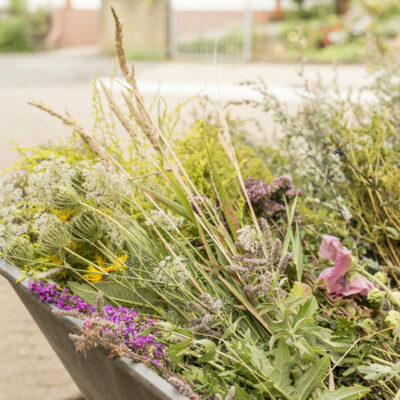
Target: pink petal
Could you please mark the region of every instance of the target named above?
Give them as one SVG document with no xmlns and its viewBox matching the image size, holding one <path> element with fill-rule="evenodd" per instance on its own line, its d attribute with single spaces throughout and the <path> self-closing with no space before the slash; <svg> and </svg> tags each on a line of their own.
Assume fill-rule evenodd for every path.
<svg viewBox="0 0 400 400">
<path fill-rule="evenodd" d="M 364 296 L 368 295 L 370 290 L 377 287 L 377 286 L 372 283 L 365 278 L 360 276 L 356 276 L 346 283 L 346 287 L 344 292 L 343 293 L 344 296 L 349 296 L 359 294 Z"/>
<path fill-rule="evenodd" d="M 324 235 L 323 238 L 320 248 L 320 254 L 325 258 L 335 261 L 337 256 L 338 252 L 344 250 L 344 248 L 337 237 L 328 235 Z"/>
<path fill-rule="evenodd" d="M 322 271 L 319 277 L 320 282 L 321 281 L 325 281 L 328 287 L 330 295 L 331 294 L 335 294 L 342 295 L 345 288 L 346 281 L 344 275 L 341 275 L 335 267 L 330 267 Z"/>
<path fill-rule="evenodd" d="M 352 266 L 352 262 L 351 251 L 345 248 L 343 248 L 338 251 L 334 260 L 334 266 L 335 272 L 337 275 L 344 276 Z"/>
</svg>

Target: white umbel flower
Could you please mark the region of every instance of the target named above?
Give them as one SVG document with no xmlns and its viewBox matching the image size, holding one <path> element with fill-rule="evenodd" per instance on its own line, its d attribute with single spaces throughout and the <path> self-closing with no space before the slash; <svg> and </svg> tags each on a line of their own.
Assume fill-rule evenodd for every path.
<svg viewBox="0 0 400 400">
<path fill-rule="evenodd" d="M 255 253 L 260 249 L 261 245 L 257 232 L 254 228 L 248 225 L 236 231 L 238 232 L 237 240 L 239 245 L 246 251 L 251 253 Z"/>
<path fill-rule="evenodd" d="M 170 211 L 166 212 L 161 210 L 154 209 L 150 211 L 151 218 L 146 221 L 146 225 L 150 226 L 155 224 L 160 226 L 164 229 L 168 231 L 172 231 L 176 228 L 180 227 L 182 225 L 184 218 L 180 217 L 173 216 Z"/>
<path fill-rule="evenodd" d="M 153 276 L 155 280 L 161 283 L 172 286 L 182 286 L 188 280 L 190 275 L 184 262 L 184 258 L 179 258 L 173 259 L 169 256 L 163 260 L 159 263 L 159 267 L 153 268 Z"/>
</svg>

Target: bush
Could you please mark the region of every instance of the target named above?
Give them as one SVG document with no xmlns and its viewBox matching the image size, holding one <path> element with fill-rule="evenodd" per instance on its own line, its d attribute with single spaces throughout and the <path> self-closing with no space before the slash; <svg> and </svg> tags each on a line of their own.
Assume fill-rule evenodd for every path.
<svg viewBox="0 0 400 400">
<path fill-rule="evenodd" d="M 137 47 L 133 49 L 130 50 L 127 55 L 128 59 L 133 60 L 138 60 L 136 61 L 142 60 L 157 61 L 166 59 L 165 58 L 165 54 L 164 54 L 158 49 L 151 47 L 147 46 L 143 46 L 141 47 Z"/>
<path fill-rule="evenodd" d="M 31 50 L 31 46 L 29 34 L 29 27 L 26 23 L 25 18 L 18 16 L 9 16 L 4 19 L 0 20 L 0 52 L 22 52 Z"/>
</svg>

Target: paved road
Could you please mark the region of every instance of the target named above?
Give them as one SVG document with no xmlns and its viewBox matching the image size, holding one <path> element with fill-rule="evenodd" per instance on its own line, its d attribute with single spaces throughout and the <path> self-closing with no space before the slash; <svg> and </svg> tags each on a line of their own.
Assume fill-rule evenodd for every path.
<svg viewBox="0 0 400 400">
<path fill-rule="evenodd" d="M 36 99 L 44 101 L 60 111 L 67 109 L 89 129 L 91 125 L 90 82 L 96 71 L 100 77 L 110 76 L 115 60 L 99 56 L 94 48 L 33 55 L 0 55 L 0 169 L 4 168 L 17 158 L 16 154 L 9 150 L 9 139 L 23 146 L 35 145 L 67 135 L 69 131 L 58 122 L 26 104 L 28 100 Z M 0 317 L 2 332 L 0 343 L 0 400 L 64 400 L 77 397 L 79 392 L 57 359 L 34 323 L 6 282 L 0 277 Z M 212 63 L 165 62 L 161 63 L 139 62 L 137 66 L 137 76 L 146 98 L 151 98 L 161 81 L 162 93 L 170 104 L 175 104 L 200 91 L 222 102 L 229 100 L 252 96 L 247 89 L 238 88 L 233 84 L 245 80 L 251 80 L 261 76 L 279 97 L 294 104 L 301 83 L 297 76 L 298 66 L 287 64 L 223 64 L 216 66 Z M 343 66 L 338 69 L 339 81 L 342 88 L 362 86 L 365 69 L 359 66 Z M 270 119 L 259 112 L 242 107 L 233 111 L 240 116 L 258 116 L 265 128 L 267 137 L 271 137 L 274 129 Z M 319 73 L 324 80 L 333 76 L 333 70 L 327 66 L 310 66 L 307 70 L 307 76 L 314 79 Z"/>
<path fill-rule="evenodd" d="M 112 73 L 115 63 L 114 59 L 99 56 L 95 49 L 66 50 L 53 53 L 28 55 L 0 55 L 0 171 L 17 158 L 16 154 L 9 150 L 11 140 L 25 146 L 35 145 L 67 135 L 70 132 L 57 121 L 28 105 L 29 100 L 40 100 L 61 111 L 68 110 L 90 130 L 92 122 L 90 102 L 91 96 L 91 80 L 97 71 L 99 77 L 107 77 Z M 246 80 L 253 80 L 260 76 L 280 98 L 292 104 L 296 102 L 296 95 L 301 89 L 301 80 L 297 77 L 298 66 L 290 64 L 221 64 L 216 67 L 213 63 L 164 62 L 158 63 L 138 62 L 136 66 L 138 80 L 146 98 L 150 99 L 161 85 L 161 90 L 171 107 L 199 92 L 223 102 L 255 95 L 247 89 L 237 87 L 236 83 Z M 365 68 L 358 66 L 343 66 L 338 68 L 339 82 L 342 88 L 356 87 L 364 84 Z M 254 116 L 258 117 L 266 128 L 266 133 L 269 137 L 273 128 L 270 117 L 245 107 L 234 109 L 235 114 L 243 117 Z M 319 73 L 324 81 L 333 77 L 333 68 L 326 66 L 308 66 L 306 73 L 308 78 L 315 79 Z"/>
</svg>

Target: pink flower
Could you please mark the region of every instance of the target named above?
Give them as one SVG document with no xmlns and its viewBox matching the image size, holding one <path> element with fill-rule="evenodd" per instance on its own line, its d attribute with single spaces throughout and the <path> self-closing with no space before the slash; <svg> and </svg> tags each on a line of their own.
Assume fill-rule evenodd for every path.
<svg viewBox="0 0 400 400">
<path fill-rule="evenodd" d="M 327 268 L 321 272 L 319 279 L 327 284 L 330 294 L 336 294 L 340 296 L 348 296 L 357 294 L 368 295 L 369 291 L 376 286 L 361 276 L 356 276 L 346 282 L 346 274 L 350 269 L 352 265 L 352 260 L 351 251 L 343 247 L 339 239 L 333 236 L 324 235 L 320 248 L 320 253 L 323 257 L 334 261 L 334 266 Z"/>
<path fill-rule="evenodd" d="M 377 286 L 372 283 L 365 278 L 357 275 L 347 282 L 346 283 L 346 287 L 344 292 L 343 293 L 344 296 L 349 296 L 357 294 L 368 296 L 370 290 L 377 287 Z"/>
<path fill-rule="evenodd" d="M 320 253 L 324 258 L 329 259 L 333 261 L 335 261 L 339 252 L 344 250 L 344 248 L 340 241 L 337 237 L 328 235 L 324 235 L 323 240 L 320 247 Z"/>
</svg>

